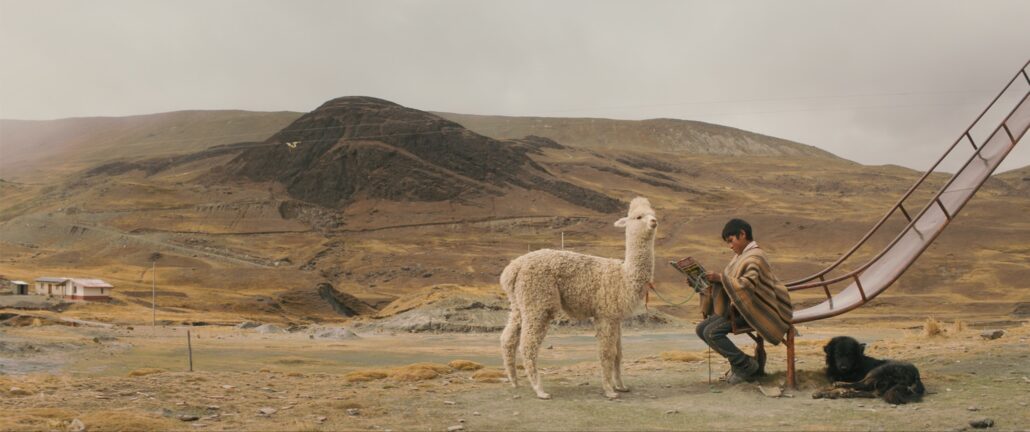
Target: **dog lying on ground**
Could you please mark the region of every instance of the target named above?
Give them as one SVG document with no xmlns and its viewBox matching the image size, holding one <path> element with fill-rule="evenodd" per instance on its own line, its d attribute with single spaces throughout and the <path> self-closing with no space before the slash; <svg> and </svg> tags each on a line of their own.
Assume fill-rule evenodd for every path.
<svg viewBox="0 0 1030 432">
<path fill-rule="evenodd" d="M 864 354 L 865 345 L 850 337 L 839 336 L 832 339 L 823 349 L 826 354 L 827 376 L 833 383 L 832 387 L 814 393 L 812 398 L 869 398 L 882 397 L 886 401 L 893 404 L 903 404 L 920 400 L 925 390 L 920 378 L 918 369 L 912 364 L 898 361 L 875 359 Z"/>
</svg>

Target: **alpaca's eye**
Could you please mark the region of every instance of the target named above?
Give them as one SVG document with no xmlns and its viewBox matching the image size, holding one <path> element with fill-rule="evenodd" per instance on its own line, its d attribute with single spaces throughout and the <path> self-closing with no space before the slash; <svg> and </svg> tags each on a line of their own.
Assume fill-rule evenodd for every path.
<svg viewBox="0 0 1030 432">
<path fill-rule="evenodd" d="M 639 219 L 638 220 L 642 218 L 642 216 L 639 216 L 635 219 Z"/>
</svg>

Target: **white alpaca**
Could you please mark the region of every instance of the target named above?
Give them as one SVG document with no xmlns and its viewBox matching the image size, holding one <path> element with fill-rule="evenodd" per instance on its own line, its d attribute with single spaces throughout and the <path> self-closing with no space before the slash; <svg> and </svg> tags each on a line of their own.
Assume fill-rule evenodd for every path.
<svg viewBox="0 0 1030 432">
<path fill-rule="evenodd" d="M 575 319 L 593 318 L 599 345 L 603 389 L 606 397 L 617 398 L 619 391 L 630 391 L 621 381 L 621 321 L 628 316 L 642 303 L 654 269 L 654 240 L 658 221 L 647 198 L 637 197 L 631 201 L 628 215 L 615 222 L 615 227 L 624 227 L 626 232 L 625 260 L 604 258 L 571 252 L 545 249 L 532 252 L 514 259 L 503 271 L 500 279 L 502 287 L 509 298 L 511 311 L 501 338 L 504 365 L 511 384 L 517 387 L 515 359 L 520 343 L 527 378 L 540 399 L 549 399 L 550 395 L 543 391 L 536 364 L 537 355 L 550 321 L 560 309 Z"/>
</svg>

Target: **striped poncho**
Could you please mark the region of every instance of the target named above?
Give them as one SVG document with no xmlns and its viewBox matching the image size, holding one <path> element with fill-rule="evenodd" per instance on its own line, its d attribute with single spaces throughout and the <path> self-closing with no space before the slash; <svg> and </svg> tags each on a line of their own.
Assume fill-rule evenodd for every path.
<svg viewBox="0 0 1030 432">
<path fill-rule="evenodd" d="M 753 244 L 727 265 L 722 274 L 723 284 L 713 284 L 711 295 L 701 295 L 702 313 L 706 316 L 715 314 L 730 318 L 731 308 L 766 340 L 775 345 L 780 343 L 791 326 L 793 309 L 787 289 L 774 275 L 762 249 Z"/>
</svg>

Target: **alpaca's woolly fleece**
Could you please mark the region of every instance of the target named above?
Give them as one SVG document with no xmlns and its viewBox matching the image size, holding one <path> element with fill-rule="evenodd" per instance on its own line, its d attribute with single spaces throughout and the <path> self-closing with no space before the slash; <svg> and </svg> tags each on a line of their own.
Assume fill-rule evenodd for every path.
<svg viewBox="0 0 1030 432">
<path fill-rule="evenodd" d="M 641 305 L 654 272 L 654 257 L 653 246 L 657 223 L 654 211 L 646 198 L 638 197 L 631 201 L 628 215 L 616 222 L 614 226 L 626 228 L 626 254 L 624 259 L 605 258 L 565 251 L 545 249 L 532 252 L 514 259 L 502 272 L 500 282 L 511 303 L 509 322 L 502 335 L 502 348 L 506 367 L 512 384 L 516 385 L 514 356 L 520 345 L 530 382 L 541 398 L 550 397 L 541 390 L 535 368 L 535 359 L 539 345 L 546 333 L 548 323 L 558 311 L 564 311 L 568 316 L 579 319 L 594 318 L 600 344 L 605 393 L 610 397 L 615 397 L 614 390 L 625 390 L 620 378 L 621 346 L 621 321 Z"/>
</svg>

